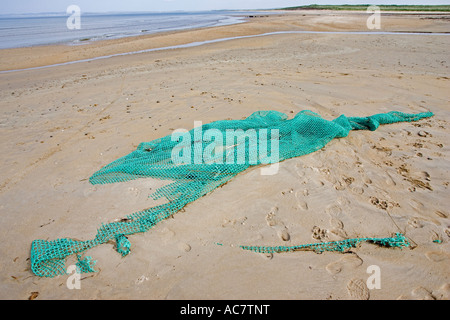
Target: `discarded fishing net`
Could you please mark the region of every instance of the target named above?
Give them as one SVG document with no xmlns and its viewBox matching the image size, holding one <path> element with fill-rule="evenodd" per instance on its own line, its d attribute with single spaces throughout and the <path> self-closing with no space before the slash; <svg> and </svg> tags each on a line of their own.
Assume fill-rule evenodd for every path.
<svg viewBox="0 0 450 320">
<path fill-rule="evenodd" d="M 381 246 L 390 247 L 396 247 L 400 248 L 409 246 L 409 243 L 403 234 L 396 233 L 395 237 L 383 238 L 362 238 L 348 239 L 340 241 L 324 242 L 300 245 L 292 246 L 276 246 L 272 247 L 262 246 L 240 246 L 242 249 L 260 253 L 276 253 L 298 251 L 313 251 L 319 253 L 326 251 L 335 251 L 344 252 L 349 249 L 357 247 L 360 243 L 365 242 L 373 243 Z"/>
<path fill-rule="evenodd" d="M 36 240 L 31 243 L 31 269 L 38 276 L 52 277 L 66 273 L 65 265 L 67 256 L 76 255 L 78 260 L 78 268 L 83 272 L 93 272 L 93 262 L 90 257 L 83 258 L 82 254 L 89 249 L 109 241 L 115 241 L 117 251 L 124 256 L 130 253 L 130 243 L 127 236 L 133 234 L 147 231 L 161 221 L 176 213 L 187 204 L 214 190 L 251 166 L 262 165 L 273 165 L 286 159 L 303 155 L 319 150 L 334 138 L 346 137 L 351 130 L 376 130 L 380 124 L 415 121 L 432 116 L 431 112 L 408 114 L 396 111 L 364 117 L 347 117 L 343 115 L 331 121 L 325 120 L 314 112 L 306 110 L 298 113 L 294 118 L 290 119 L 285 114 L 275 111 L 258 111 L 243 120 L 223 120 L 214 122 L 148 142 L 141 143 L 136 150 L 104 167 L 90 177 L 91 184 L 105 184 L 149 177 L 172 181 L 169 185 L 164 186 L 151 195 L 155 199 L 166 198 L 168 202 L 149 209 L 134 213 L 119 221 L 101 225 L 94 239 L 83 241 L 66 238 L 51 241 Z M 317 248 L 321 250 L 342 251 L 341 248 L 351 246 L 362 241 L 375 240 L 370 238 L 348 239 L 338 245 L 312 244 L 310 248 Z M 396 243 L 394 237 L 381 242 L 387 244 Z M 277 173 L 269 170 L 267 174 Z"/>
</svg>

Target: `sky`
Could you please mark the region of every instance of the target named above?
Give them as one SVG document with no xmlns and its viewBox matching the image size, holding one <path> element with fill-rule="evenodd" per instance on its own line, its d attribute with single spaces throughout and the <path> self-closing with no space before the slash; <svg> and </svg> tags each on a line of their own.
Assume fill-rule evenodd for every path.
<svg viewBox="0 0 450 320">
<path fill-rule="evenodd" d="M 68 5 L 78 5 L 82 12 L 150 11 L 175 11 L 179 10 L 188 11 L 213 10 L 228 9 L 265 9 L 314 4 L 370 4 L 374 5 L 381 4 L 424 4 L 428 5 L 435 4 L 445 4 L 450 5 L 450 0 L 432 0 L 428 1 L 420 0 L 413 1 L 399 0 L 365 0 L 361 1 L 353 0 L 316 0 L 312 1 L 298 0 L 12 0 L 0 0 L 0 14 L 10 14 L 52 12 L 66 12 Z"/>
</svg>

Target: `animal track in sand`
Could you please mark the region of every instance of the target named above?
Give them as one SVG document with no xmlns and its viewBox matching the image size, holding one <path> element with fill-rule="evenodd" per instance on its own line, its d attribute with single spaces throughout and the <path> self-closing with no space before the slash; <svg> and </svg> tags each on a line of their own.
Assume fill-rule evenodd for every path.
<svg viewBox="0 0 450 320">
<path fill-rule="evenodd" d="M 279 210 L 278 207 L 273 207 L 270 211 L 266 216 L 266 222 L 268 226 L 274 228 L 276 231 L 279 238 L 284 241 L 289 241 L 290 239 L 290 235 L 286 227 L 283 222 L 277 219 L 276 214 Z"/>
<path fill-rule="evenodd" d="M 347 285 L 348 294 L 354 299 L 361 300 L 369 300 L 370 296 L 369 290 L 366 285 L 362 279 L 353 279 L 352 281 L 351 279 Z"/>
<path fill-rule="evenodd" d="M 332 181 L 330 182 L 334 182 L 334 188 L 339 191 L 344 190 L 352 184 L 355 180 L 356 179 L 352 177 L 342 176 L 341 178 L 336 181 Z"/>
<path fill-rule="evenodd" d="M 349 256 L 345 256 L 334 262 L 329 263 L 325 268 L 330 275 L 335 275 L 346 269 L 351 270 L 356 268 L 362 265 L 363 261 L 361 258 L 355 255 L 351 255 Z"/>
<path fill-rule="evenodd" d="M 397 172 L 402 176 L 403 176 L 405 180 L 410 182 L 413 185 L 410 189 L 412 192 L 416 190 L 416 188 L 427 189 L 431 191 L 433 191 L 433 189 L 430 184 L 429 181 L 431 181 L 429 173 L 425 171 L 415 172 L 411 172 L 411 171 L 407 166 L 406 164 L 402 164 L 401 166 L 397 168 Z"/>
<path fill-rule="evenodd" d="M 344 190 L 346 189 L 347 185 L 344 184 L 340 181 L 338 181 L 338 182 L 334 184 L 334 188 L 339 191 Z"/>
<path fill-rule="evenodd" d="M 423 228 L 424 226 L 421 219 L 416 217 L 411 217 L 408 221 L 408 225 L 412 227 L 413 228 Z"/>
<path fill-rule="evenodd" d="M 328 230 L 327 229 L 323 229 L 317 226 L 314 226 L 312 230 L 312 238 L 322 241 L 327 239 L 328 237 L 327 232 L 328 234 Z"/>
<path fill-rule="evenodd" d="M 370 196 L 370 202 L 378 208 L 384 210 L 388 210 L 386 209 L 394 207 L 398 207 L 401 206 L 397 203 L 392 202 L 385 200 L 380 199 L 372 196 L 371 198 Z"/>
</svg>

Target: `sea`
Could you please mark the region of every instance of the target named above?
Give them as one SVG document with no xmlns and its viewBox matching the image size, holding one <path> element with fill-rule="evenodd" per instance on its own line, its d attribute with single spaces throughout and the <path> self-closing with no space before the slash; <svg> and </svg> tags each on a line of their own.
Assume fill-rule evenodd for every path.
<svg viewBox="0 0 450 320">
<path fill-rule="evenodd" d="M 222 11 L 184 12 L 141 12 L 119 13 L 82 13 L 78 15 L 63 13 L 52 13 L 9 15 L 0 15 L 0 49 L 24 47 L 55 44 L 80 45 L 100 40 L 113 39 L 170 31 L 228 25 L 241 23 L 245 21 L 247 17 L 257 15 L 261 12 L 249 11 Z"/>
</svg>

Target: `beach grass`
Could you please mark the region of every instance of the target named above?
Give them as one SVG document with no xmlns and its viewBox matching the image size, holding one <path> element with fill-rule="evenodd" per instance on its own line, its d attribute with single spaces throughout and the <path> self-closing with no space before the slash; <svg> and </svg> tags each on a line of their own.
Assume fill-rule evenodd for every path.
<svg viewBox="0 0 450 320">
<path fill-rule="evenodd" d="M 379 9 L 383 11 L 413 11 L 436 12 L 450 12 L 450 5 L 378 5 Z M 311 5 L 299 6 L 282 8 L 279 10 L 342 10 L 365 11 L 370 6 L 369 4 L 365 5 L 318 5 L 315 4 Z"/>
</svg>

